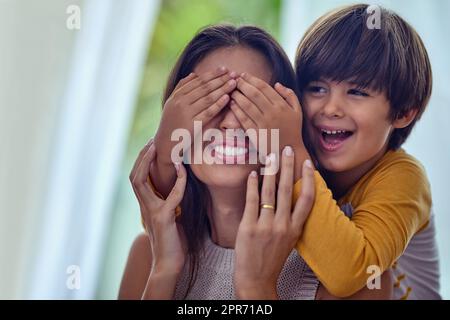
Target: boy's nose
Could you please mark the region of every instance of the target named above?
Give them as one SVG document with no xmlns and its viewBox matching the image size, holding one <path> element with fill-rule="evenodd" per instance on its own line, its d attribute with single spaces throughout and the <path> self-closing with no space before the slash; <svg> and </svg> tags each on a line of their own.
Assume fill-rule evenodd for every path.
<svg viewBox="0 0 450 320">
<path fill-rule="evenodd" d="M 219 128 L 224 130 L 229 129 L 238 129 L 242 128 L 242 127 L 239 121 L 234 114 L 228 104 L 222 111 L 223 112 L 223 116 L 219 124 Z"/>
<path fill-rule="evenodd" d="M 329 118 L 338 118 L 343 117 L 344 113 L 341 107 L 341 100 L 335 95 L 331 95 L 328 100 L 324 104 L 322 109 L 321 112 L 322 115 Z"/>
</svg>

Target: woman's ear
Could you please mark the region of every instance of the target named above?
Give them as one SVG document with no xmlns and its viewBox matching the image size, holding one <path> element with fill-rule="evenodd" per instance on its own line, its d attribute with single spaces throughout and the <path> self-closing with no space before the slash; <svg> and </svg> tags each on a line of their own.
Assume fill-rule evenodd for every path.
<svg viewBox="0 0 450 320">
<path fill-rule="evenodd" d="M 402 116 L 393 121 L 393 126 L 394 128 L 399 129 L 404 128 L 411 124 L 411 123 L 415 118 L 418 112 L 418 109 L 412 109 Z"/>
</svg>

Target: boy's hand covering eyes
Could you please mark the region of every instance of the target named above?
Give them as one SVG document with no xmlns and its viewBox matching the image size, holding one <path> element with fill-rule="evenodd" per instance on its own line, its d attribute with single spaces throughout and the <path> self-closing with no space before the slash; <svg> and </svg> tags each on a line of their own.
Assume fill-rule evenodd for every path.
<svg viewBox="0 0 450 320">
<path fill-rule="evenodd" d="M 208 122 L 220 112 L 229 102 L 230 98 L 229 94 L 236 88 L 236 81 L 224 66 L 215 70 L 199 75 L 192 73 L 180 80 L 172 93 L 165 103 L 162 114 L 161 122 L 155 137 L 155 145 L 158 156 L 157 161 L 162 161 L 166 164 L 172 164 L 171 158 L 171 150 L 179 141 L 173 142 L 169 139 L 176 129 L 184 128 L 190 131 L 192 137 L 193 131 L 193 121 L 200 121 L 204 124 Z"/>
<path fill-rule="evenodd" d="M 271 152 L 279 154 L 277 149 L 270 145 L 270 129 L 279 129 L 279 149 L 281 150 L 286 146 L 292 146 L 296 157 L 295 180 L 298 180 L 301 176 L 301 165 L 308 156 L 302 138 L 302 111 L 300 103 L 294 91 L 278 83 L 273 87 L 264 81 L 250 74 L 244 73 L 237 80 L 237 89 L 232 92 L 231 97 L 230 108 L 240 122 L 244 130 L 253 129 L 267 129 L 267 137 L 268 147 L 267 154 Z M 257 141 L 252 141 L 253 145 L 258 146 Z M 265 150 L 257 150 L 260 152 Z"/>
</svg>

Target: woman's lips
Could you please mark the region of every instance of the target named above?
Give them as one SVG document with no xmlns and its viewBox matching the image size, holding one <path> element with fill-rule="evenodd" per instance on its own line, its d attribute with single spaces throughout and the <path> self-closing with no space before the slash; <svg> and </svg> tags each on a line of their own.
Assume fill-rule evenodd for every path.
<svg viewBox="0 0 450 320">
<path fill-rule="evenodd" d="M 231 164 L 245 164 L 248 157 L 249 152 L 249 148 L 247 147 L 245 142 L 233 143 L 216 144 L 212 146 L 212 155 L 216 158 L 218 163 Z"/>
</svg>

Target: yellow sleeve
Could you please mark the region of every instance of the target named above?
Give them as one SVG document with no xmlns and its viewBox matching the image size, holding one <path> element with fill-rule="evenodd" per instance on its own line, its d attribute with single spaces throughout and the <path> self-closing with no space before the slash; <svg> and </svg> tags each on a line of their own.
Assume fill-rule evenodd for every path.
<svg viewBox="0 0 450 320">
<path fill-rule="evenodd" d="M 394 176 L 391 169 L 381 173 L 362 190 L 357 191 L 362 194 L 360 202 L 354 209 L 352 219 L 347 218 L 340 209 L 319 173 L 315 171 L 316 195 L 314 206 L 305 224 L 301 237 L 296 246 L 299 253 L 314 272 L 318 278 L 331 294 L 340 297 L 347 297 L 357 292 L 365 286 L 369 275 L 366 271 L 369 266 L 376 265 L 380 267 L 382 272 L 391 266 L 403 252 L 412 236 L 428 221 L 431 204 L 431 196 L 429 186 L 425 175 L 413 165 L 403 165 L 400 170 L 396 169 Z M 294 186 L 293 200 L 296 201 L 300 193 L 301 185 L 301 179 Z"/>
</svg>

